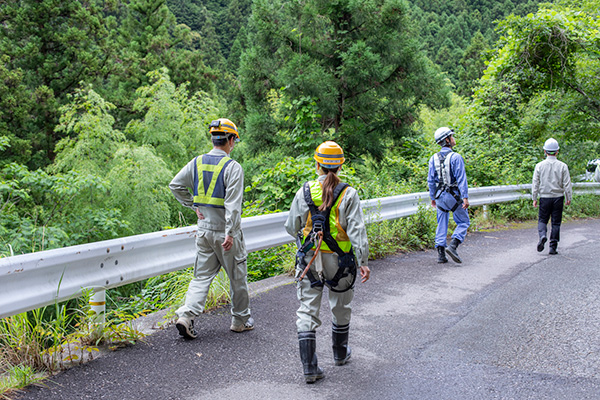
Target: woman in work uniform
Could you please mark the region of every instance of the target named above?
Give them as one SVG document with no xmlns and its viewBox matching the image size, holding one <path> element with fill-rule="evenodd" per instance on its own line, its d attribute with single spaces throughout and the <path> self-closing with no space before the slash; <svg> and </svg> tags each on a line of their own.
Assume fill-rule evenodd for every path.
<svg viewBox="0 0 600 400">
<path fill-rule="evenodd" d="M 323 370 L 318 366 L 316 353 L 316 330 L 321 324 L 319 317 L 320 305 L 324 286 L 329 286 L 329 299 L 332 316 L 332 346 L 335 365 L 344 365 L 350 357 L 351 352 L 348 343 L 353 288 L 357 273 L 357 266 L 360 266 L 361 283 L 369 279 L 370 271 L 367 265 L 368 257 L 368 241 L 359 197 L 355 189 L 340 181 L 337 175 L 345 160 L 342 149 L 336 142 L 328 141 L 319 145 L 315 152 L 316 168 L 319 175 L 318 180 L 305 183 L 297 192 L 292 204 L 285 226 L 288 233 L 297 238 L 298 251 L 296 261 L 297 296 L 301 304 L 297 312 L 297 326 L 300 354 L 306 382 L 311 384 L 324 376 Z"/>
</svg>

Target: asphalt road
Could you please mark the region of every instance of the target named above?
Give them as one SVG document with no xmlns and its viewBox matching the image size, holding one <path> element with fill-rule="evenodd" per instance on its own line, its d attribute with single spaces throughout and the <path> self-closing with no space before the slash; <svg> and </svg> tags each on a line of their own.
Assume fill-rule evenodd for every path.
<svg viewBox="0 0 600 400">
<path fill-rule="evenodd" d="M 459 250 L 464 262 L 460 268 L 452 262 L 439 266 L 433 250 L 396 256 L 371 262 L 372 278 L 367 284 L 357 284 L 350 335 L 353 357 L 346 366 L 333 366 L 330 344 L 330 319 L 328 305 L 324 300 L 321 312 L 323 325 L 317 332 L 317 352 L 326 377 L 314 385 L 304 384 L 298 352 L 295 325 L 296 295 L 294 285 L 282 285 L 253 297 L 251 303 L 257 329 L 240 334 L 230 332 L 228 310 L 203 315 L 199 320 L 200 334 L 196 341 L 182 340 L 173 326 L 149 336 L 147 342 L 113 352 L 56 376 L 44 387 L 27 389 L 18 399 L 183 399 L 377 399 L 600 399 L 600 219 L 563 224 L 559 253 L 555 256 L 536 252 L 537 233 L 533 227 L 470 234 Z"/>
</svg>

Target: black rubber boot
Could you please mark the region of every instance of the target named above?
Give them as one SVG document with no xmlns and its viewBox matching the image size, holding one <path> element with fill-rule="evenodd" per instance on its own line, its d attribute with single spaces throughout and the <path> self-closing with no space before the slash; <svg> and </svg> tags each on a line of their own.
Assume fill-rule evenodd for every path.
<svg viewBox="0 0 600 400">
<path fill-rule="evenodd" d="M 437 248 L 438 254 L 438 258 L 437 262 L 440 263 L 447 263 L 448 261 L 447 257 L 446 256 L 446 252 L 445 247 L 439 246 Z"/>
<path fill-rule="evenodd" d="M 324 371 L 318 365 L 316 352 L 316 335 L 315 331 L 298 332 L 300 356 L 303 366 L 304 376 L 306 383 L 313 383 L 324 377 Z"/>
<path fill-rule="evenodd" d="M 349 324 L 341 326 L 333 324 L 332 331 L 332 345 L 334 360 L 336 366 L 341 366 L 345 364 L 350 359 L 351 355 L 351 350 L 348 344 L 349 330 Z"/>
<path fill-rule="evenodd" d="M 557 247 L 558 243 L 554 241 L 551 240 L 549 247 L 549 253 L 550 255 L 554 255 L 558 254 L 557 249 Z"/>
<path fill-rule="evenodd" d="M 458 263 L 462 263 L 462 261 L 460 257 L 457 252 L 457 248 L 460 244 L 461 243 L 458 239 L 454 238 L 453 237 L 446 251 L 450 256 L 453 260 L 454 262 Z"/>
</svg>

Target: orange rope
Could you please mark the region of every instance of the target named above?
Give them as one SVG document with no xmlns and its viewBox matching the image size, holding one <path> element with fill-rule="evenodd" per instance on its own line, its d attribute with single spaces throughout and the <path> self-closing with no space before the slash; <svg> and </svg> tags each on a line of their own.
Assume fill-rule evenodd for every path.
<svg viewBox="0 0 600 400">
<path fill-rule="evenodd" d="M 303 281 L 302 280 L 305 276 L 310 268 L 310 267 L 314 261 L 320 249 L 323 239 L 323 232 L 321 231 L 317 232 L 318 242 L 313 256 L 308 264 L 299 278 L 299 281 Z"/>
</svg>

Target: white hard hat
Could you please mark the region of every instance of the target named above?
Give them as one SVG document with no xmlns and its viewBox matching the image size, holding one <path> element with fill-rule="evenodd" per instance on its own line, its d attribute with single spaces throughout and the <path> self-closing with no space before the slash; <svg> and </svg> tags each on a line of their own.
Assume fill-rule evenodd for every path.
<svg viewBox="0 0 600 400">
<path fill-rule="evenodd" d="M 435 142 L 439 144 L 443 141 L 448 137 L 453 135 L 454 131 L 451 129 L 447 127 L 441 127 L 436 130 L 434 134 L 434 138 Z"/>
<path fill-rule="evenodd" d="M 547 140 L 546 140 L 543 147 L 544 150 L 550 152 L 555 152 L 559 150 L 560 147 L 556 139 L 551 138 Z"/>
</svg>

